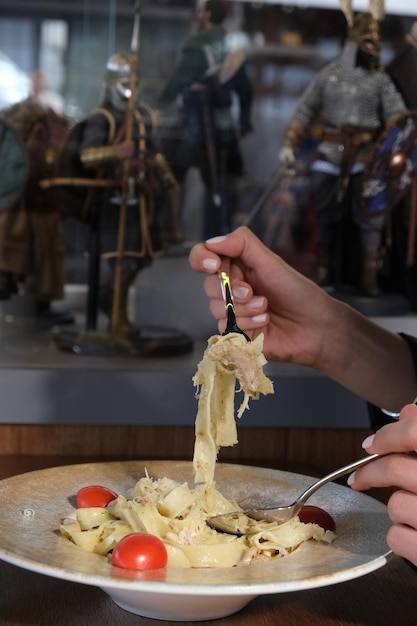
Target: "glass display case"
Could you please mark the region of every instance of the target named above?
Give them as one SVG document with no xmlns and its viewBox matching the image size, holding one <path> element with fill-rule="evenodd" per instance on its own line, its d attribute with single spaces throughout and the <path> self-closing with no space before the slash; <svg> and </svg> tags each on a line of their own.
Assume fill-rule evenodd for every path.
<svg viewBox="0 0 417 626">
<path fill-rule="evenodd" d="M 65 273 L 63 298 L 53 300 L 48 315 L 39 317 L 36 300 L 25 279 L 18 277 L 15 287 L 0 300 L 0 391 L 3 401 L 0 423 L 7 425 L 10 441 L 20 437 L 11 425 L 63 423 L 69 425 L 124 424 L 127 429 L 135 423 L 160 427 L 194 425 L 194 394 L 191 379 L 209 336 L 216 331 L 202 288 L 202 277 L 194 274 L 188 266 L 188 253 L 193 243 L 203 239 L 204 185 L 197 170 L 187 172 L 182 211 L 184 241 L 167 246 L 138 275 L 130 287 L 127 301 L 130 318 L 140 330 L 153 325 L 186 334 L 190 341 L 183 353 L 164 354 L 153 359 L 141 353 L 77 350 L 77 344 L 55 341 L 67 331 L 86 332 L 91 256 L 91 227 L 85 221 L 62 215 L 63 268 Z M 281 173 L 278 158 L 284 132 L 299 99 L 321 68 L 339 54 L 346 32 L 346 20 L 338 7 L 302 6 L 298 3 L 248 2 L 229 2 L 229 12 L 224 24 L 230 47 L 244 50 L 253 93 L 252 131 L 238 141 L 244 170 L 232 187 L 231 228 L 247 223 L 266 243 L 307 276 L 313 277 L 317 261 L 316 224 L 308 202 L 308 175 L 303 168 L 291 179 Z M 38 100 L 64 118 L 67 124 L 62 140 L 101 103 L 107 61 L 116 51 L 131 51 L 135 3 L 130 0 L 28 0 L 0 1 L 0 113 L 30 96 L 38 79 Z M 160 133 L 170 121 L 167 113 L 159 109 L 158 97 L 175 68 L 183 46 L 192 29 L 197 3 L 192 0 L 156 0 L 141 3 L 138 60 L 138 91 L 140 99 L 157 114 Z M 277 383 L 279 407 L 266 407 L 250 422 L 269 429 L 279 416 L 279 426 L 306 428 L 311 422 L 327 429 L 334 421 L 334 407 L 339 400 L 339 428 L 352 425 L 351 414 L 358 416 L 354 427 L 366 428 L 366 405 L 324 378 L 305 369 L 275 364 L 270 370 Z M 415 17 L 410 7 L 410 14 L 388 12 L 382 26 L 382 59 L 388 64 L 400 48 Z M 319 119 L 303 146 L 303 160 L 308 163 L 315 149 L 320 126 Z M 99 311 L 95 330 L 106 333 L 109 320 Z M 303 409 L 301 398 L 310 406 L 313 392 L 317 407 L 313 415 Z M 176 414 L 172 414 L 172 396 L 180 390 L 181 399 Z M 234 97 L 231 110 L 237 125 L 238 103 Z M 25 163 L 25 146 L 15 157 Z M 294 423 L 294 406 L 299 420 Z M 62 143 L 54 146 L 57 154 Z"/>
</svg>

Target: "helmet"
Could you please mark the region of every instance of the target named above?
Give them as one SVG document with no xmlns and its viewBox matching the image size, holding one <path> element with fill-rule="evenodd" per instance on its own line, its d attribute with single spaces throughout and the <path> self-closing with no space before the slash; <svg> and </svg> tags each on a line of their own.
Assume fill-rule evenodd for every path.
<svg viewBox="0 0 417 626">
<path fill-rule="evenodd" d="M 380 47 L 379 22 L 371 13 L 367 12 L 361 14 L 356 17 L 351 28 L 349 30 L 349 36 L 357 45 L 359 50 L 363 52 L 364 54 L 377 60 L 379 60 Z"/>
<path fill-rule="evenodd" d="M 117 52 L 111 56 L 107 62 L 105 79 L 106 87 L 106 96 L 112 106 L 119 110 L 126 111 L 127 103 L 131 95 L 131 75 L 130 58 L 128 52 Z"/>
</svg>

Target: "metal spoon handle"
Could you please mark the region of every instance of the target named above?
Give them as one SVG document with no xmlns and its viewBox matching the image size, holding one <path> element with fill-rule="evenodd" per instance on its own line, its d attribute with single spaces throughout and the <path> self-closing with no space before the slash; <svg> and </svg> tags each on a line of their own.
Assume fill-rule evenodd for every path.
<svg viewBox="0 0 417 626">
<path fill-rule="evenodd" d="M 303 503 L 307 501 L 315 492 L 328 482 L 331 482 L 340 477 L 345 475 L 370 462 L 385 455 L 373 454 L 351 463 L 330 473 L 310 486 L 298 497 L 296 502 Z"/>
</svg>

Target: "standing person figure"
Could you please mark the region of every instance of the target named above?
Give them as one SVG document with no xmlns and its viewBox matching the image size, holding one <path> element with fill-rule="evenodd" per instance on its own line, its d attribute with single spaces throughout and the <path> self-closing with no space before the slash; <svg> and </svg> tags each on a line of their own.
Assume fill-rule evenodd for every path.
<svg viewBox="0 0 417 626">
<path fill-rule="evenodd" d="M 392 245 L 391 250 L 391 264 L 393 276 L 396 285 L 401 286 L 405 296 L 409 300 L 412 311 L 417 311 L 417 243 L 414 243 L 414 260 L 410 263 L 407 258 L 408 241 L 413 235 L 410 231 L 413 222 L 412 215 L 417 209 L 412 203 L 412 191 L 398 202 L 391 214 Z M 404 39 L 403 44 L 387 66 L 386 70 L 401 94 L 408 108 L 413 112 L 417 111 L 417 21 L 414 21 Z"/>
<path fill-rule="evenodd" d="M 379 29 L 380 13 L 363 13 L 354 18 L 348 1 L 345 13 L 348 24 L 348 36 L 340 56 L 321 70 L 301 98 L 286 131 L 280 155 L 280 161 L 287 165 L 294 163 L 296 149 L 311 124 L 317 117 L 321 118 L 324 128 L 322 138 L 317 150 L 317 157 L 311 167 L 311 191 L 318 222 L 318 259 L 317 282 L 323 286 L 338 283 L 342 264 L 340 259 L 342 222 L 348 214 L 358 231 L 360 264 L 359 279 L 354 279 L 363 295 L 376 297 L 380 292 L 377 275 L 381 264 L 381 248 L 385 219 L 384 215 L 369 216 L 361 207 L 361 173 L 377 137 L 389 123 L 407 110 L 403 99 L 386 72 L 382 70 L 379 58 L 380 44 Z M 349 248 L 354 248 L 356 237 L 350 237 Z M 347 263 L 348 267 L 355 261 L 350 253 Z"/>
<path fill-rule="evenodd" d="M 205 236 L 223 234 L 230 229 L 230 208 L 227 203 L 228 187 L 231 178 L 241 177 L 243 173 L 243 163 L 238 140 L 252 130 L 251 120 L 252 88 L 247 72 L 247 61 L 245 53 L 240 49 L 229 51 L 227 47 L 226 34 L 222 24 L 227 14 L 226 4 L 219 0 L 207 0 L 200 5 L 196 17 L 196 32 L 189 37 L 182 49 L 180 58 L 172 75 L 159 96 L 159 107 L 164 108 L 176 101 L 178 107 L 179 127 L 177 136 L 167 139 L 165 152 L 180 186 L 176 204 L 164 235 L 166 239 L 176 243 L 182 241 L 181 216 L 184 199 L 184 185 L 187 172 L 192 167 L 199 169 L 207 194 L 203 228 Z M 237 129 L 231 112 L 233 93 L 237 96 L 239 103 L 239 123 Z"/>
<path fill-rule="evenodd" d="M 54 190 L 41 188 L 41 181 L 51 175 L 59 148 L 69 127 L 69 119 L 59 114 L 29 97 L 24 100 L 14 104 L 0 112 L 0 118 L 12 128 L 21 142 L 27 157 L 28 178 L 20 196 L 9 209 L 0 214 L 0 299 L 7 299 L 19 292 L 19 284 L 23 285 L 24 291 L 34 297 L 36 318 L 44 324 L 71 324 L 74 320 L 73 316 L 67 311 L 58 312 L 53 309 L 51 302 L 64 299 L 65 269 L 65 251 L 62 208 Z"/>
<path fill-rule="evenodd" d="M 109 318 L 112 335 L 133 342 L 141 333 L 128 317 L 128 299 L 129 289 L 139 272 L 152 263 L 153 258 L 162 254 L 159 238 L 157 211 L 158 192 L 170 194 L 177 184 L 164 157 L 157 149 L 155 141 L 156 122 L 153 110 L 143 102 L 135 103 L 133 114 L 132 137 L 126 137 L 128 105 L 131 94 L 131 69 L 129 53 L 119 52 L 110 57 L 106 69 L 104 96 L 99 107 L 93 110 L 79 126 L 78 162 L 84 176 L 94 178 L 86 200 L 86 218 L 90 226 L 90 251 L 97 261 L 101 256 L 108 260 L 108 278 L 102 281 L 97 275 L 98 270 L 90 270 L 90 291 L 98 293 L 98 304 L 103 313 Z M 128 162 L 128 197 L 123 199 L 123 176 L 127 175 L 123 164 Z M 120 270 L 119 298 L 115 298 L 116 272 Z M 91 326 L 94 325 L 95 306 L 90 299 Z M 124 200 L 126 211 L 125 223 L 121 225 L 120 216 Z M 122 235 L 123 249 L 119 260 L 119 243 Z"/>
</svg>

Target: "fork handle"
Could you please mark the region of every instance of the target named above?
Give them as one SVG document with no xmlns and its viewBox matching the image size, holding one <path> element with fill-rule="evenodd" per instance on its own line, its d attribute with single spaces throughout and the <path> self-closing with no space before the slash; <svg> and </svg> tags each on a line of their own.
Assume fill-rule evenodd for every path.
<svg viewBox="0 0 417 626">
<path fill-rule="evenodd" d="M 221 271 L 219 275 L 222 293 L 225 305 L 226 313 L 226 328 L 222 335 L 226 335 L 230 333 L 238 333 L 243 335 L 249 343 L 250 339 L 249 336 L 242 330 L 238 327 L 235 314 L 233 298 L 231 290 L 230 277 L 225 271 Z"/>
</svg>

